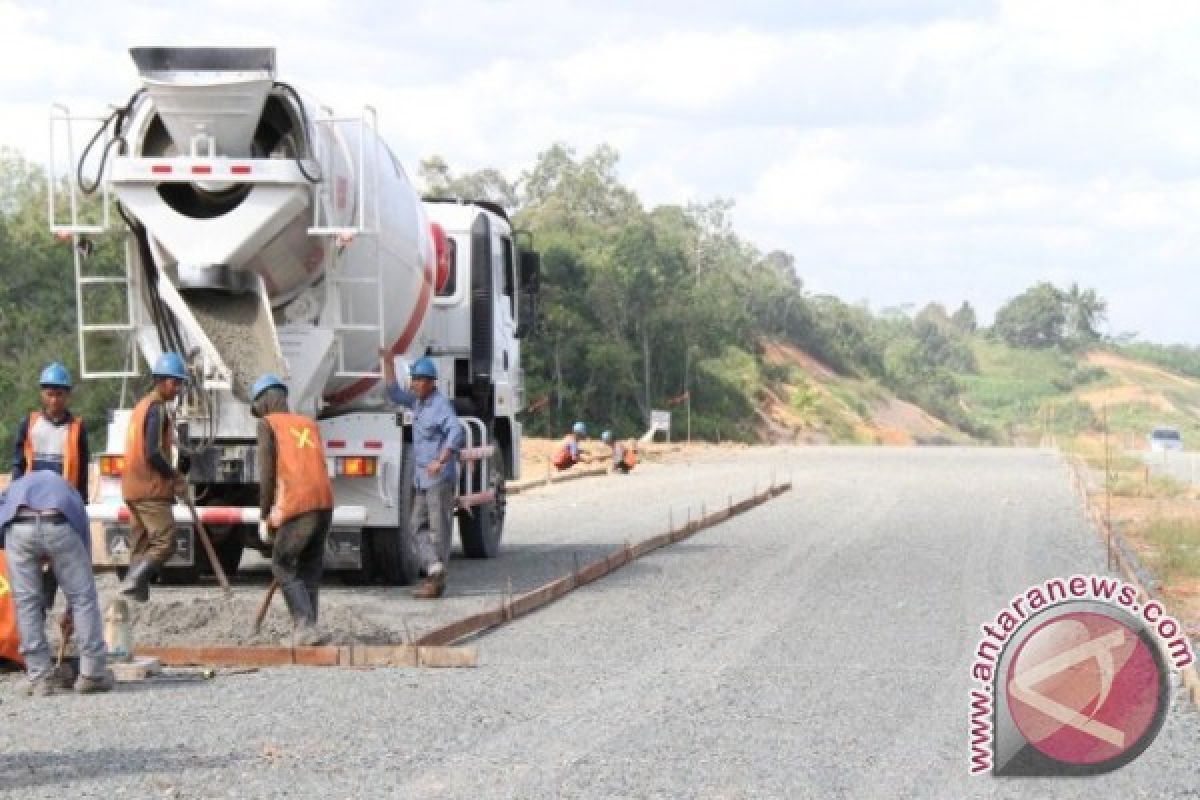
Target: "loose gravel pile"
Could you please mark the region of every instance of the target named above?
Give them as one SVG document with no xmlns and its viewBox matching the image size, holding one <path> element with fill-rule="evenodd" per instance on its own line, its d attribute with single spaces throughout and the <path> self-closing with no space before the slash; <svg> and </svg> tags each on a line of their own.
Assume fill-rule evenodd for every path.
<svg viewBox="0 0 1200 800">
<path fill-rule="evenodd" d="M 253 623 L 261 597 L 238 595 L 228 598 L 153 599 L 144 605 L 132 604 L 131 617 L 136 643 L 144 645 L 262 645 L 275 644 L 292 633 L 292 624 L 281 597 L 277 594 L 257 636 L 253 632 Z M 332 635 L 332 644 L 379 644 L 400 643 L 394 633 L 362 617 L 353 610 L 330 605 L 320 611 L 320 628 Z"/>
</svg>

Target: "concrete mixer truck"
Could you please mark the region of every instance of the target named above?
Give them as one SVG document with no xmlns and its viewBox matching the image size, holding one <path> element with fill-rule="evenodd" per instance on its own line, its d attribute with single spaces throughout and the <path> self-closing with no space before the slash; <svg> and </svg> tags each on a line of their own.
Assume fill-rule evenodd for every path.
<svg viewBox="0 0 1200 800">
<path fill-rule="evenodd" d="M 245 547 L 259 547 L 255 431 L 247 393 L 261 372 L 284 375 L 294 409 L 317 418 L 335 491 L 335 508 L 325 565 L 353 580 L 399 584 L 416 577 L 408 523 L 412 489 L 411 416 L 385 402 L 378 353 L 386 348 L 400 368 L 426 354 L 438 363 L 440 391 L 453 400 L 467 433 L 459 484 L 457 517 L 462 553 L 472 558 L 497 556 L 505 522 L 505 479 L 518 475 L 523 397 L 520 340 L 531 329 L 540 259 L 499 206 L 484 202 L 423 201 L 378 133 L 374 109 L 341 118 L 278 77 L 272 48 L 148 48 L 130 50 L 142 87 L 107 117 L 80 118 L 60 105 L 51 110 L 50 223 L 58 237 L 73 241 L 81 376 L 134 381 L 165 350 L 183 353 L 192 379 L 176 411 L 179 450 L 190 462 L 188 473 L 198 508 L 225 571 L 235 570 Z M 98 567 L 127 564 L 128 520 L 119 485 L 129 407 L 112 412 L 98 463 L 99 489 L 88 510 L 103 526 L 103 541 L 93 548 Z M 190 510 L 176 506 L 178 551 L 163 577 L 189 580 L 210 564 L 194 539 Z M 98 270 L 89 258 L 100 236 L 123 236 L 126 253 L 123 272 Z"/>
</svg>

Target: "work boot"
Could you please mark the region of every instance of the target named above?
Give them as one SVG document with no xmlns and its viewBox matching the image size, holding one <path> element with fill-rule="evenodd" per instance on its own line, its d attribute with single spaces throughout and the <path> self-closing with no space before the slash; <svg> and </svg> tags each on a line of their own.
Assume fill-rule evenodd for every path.
<svg viewBox="0 0 1200 800">
<path fill-rule="evenodd" d="M 330 635 L 319 630 L 316 625 L 296 626 L 291 638 L 292 646 L 296 647 L 307 646 L 318 646 L 326 644 L 330 641 Z"/>
<path fill-rule="evenodd" d="M 147 603 L 149 596 L 149 584 L 158 570 L 152 561 L 144 560 L 139 562 L 130 568 L 120 589 L 120 593 L 140 603 Z"/>
<path fill-rule="evenodd" d="M 419 599 L 436 599 L 443 595 L 446 583 L 446 572 L 444 567 L 439 563 L 433 565 L 428 571 L 427 576 L 412 592 L 412 596 Z"/>
<path fill-rule="evenodd" d="M 319 586 L 306 584 L 306 590 L 308 594 L 312 611 L 312 619 L 315 624 L 319 619 Z"/>
<path fill-rule="evenodd" d="M 284 638 L 281 642 L 284 647 L 303 646 L 310 646 L 323 643 L 328 640 L 317 630 L 309 589 L 301 581 L 293 581 L 282 586 L 281 590 L 292 619 L 294 628 L 292 636 Z"/>
<path fill-rule="evenodd" d="M 24 690 L 25 695 L 32 697 L 44 697 L 51 696 L 57 693 L 57 688 L 54 674 L 28 683 Z"/>
<path fill-rule="evenodd" d="M 65 662 L 56 667 L 54 673 L 50 679 L 56 687 L 69 690 L 74 686 L 77 678 L 76 671 L 74 667 L 69 663 Z"/>
<path fill-rule="evenodd" d="M 106 692 L 111 691 L 115 685 L 115 676 L 112 670 L 106 668 L 102 674 L 98 676 L 80 675 L 75 683 L 74 688 L 77 693 L 84 694 Z"/>
</svg>

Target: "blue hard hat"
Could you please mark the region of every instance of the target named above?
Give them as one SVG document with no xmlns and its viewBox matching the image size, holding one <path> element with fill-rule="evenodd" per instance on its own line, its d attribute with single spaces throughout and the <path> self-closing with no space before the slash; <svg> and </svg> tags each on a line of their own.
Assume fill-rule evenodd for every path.
<svg viewBox="0 0 1200 800">
<path fill-rule="evenodd" d="M 186 382 L 189 378 L 182 356 L 175 352 L 167 352 L 160 355 L 156 361 L 152 370 L 152 375 L 156 377 L 170 377 Z"/>
<path fill-rule="evenodd" d="M 612 439 L 612 433 L 608 430 L 604 430 L 601 435 L 601 440 L 606 443 L 610 442 Z"/>
<path fill-rule="evenodd" d="M 257 400 L 260 395 L 269 389 L 276 388 L 281 389 L 286 393 L 287 387 L 283 380 L 277 375 L 272 373 L 265 373 L 256 380 L 251 391 L 251 401 Z"/>
<path fill-rule="evenodd" d="M 53 362 L 42 370 L 39 380 L 39 386 L 44 387 L 57 387 L 69 390 L 72 388 L 72 384 L 69 372 L 64 365 L 58 362 Z"/>
<path fill-rule="evenodd" d="M 423 378 L 436 379 L 438 376 L 436 365 L 432 359 L 428 357 L 420 357 L 413 365 L 410 371 L 411 378 Z"/>
<path fill-rule="evenodd" d="M 580 435 L 587 435 L 587 430 L 585 424 L 581 421 L 576 421 L 574 424 L 572 429 L 575 434 Z"/>
</svg>

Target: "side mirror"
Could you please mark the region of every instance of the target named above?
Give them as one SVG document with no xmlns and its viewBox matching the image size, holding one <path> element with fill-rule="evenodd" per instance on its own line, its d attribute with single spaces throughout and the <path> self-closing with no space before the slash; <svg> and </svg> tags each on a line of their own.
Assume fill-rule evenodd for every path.
<svg viewBox="0 0 1200 800">
<path fill-rule="evenodd" d="M 523 292 L 536 295 L 540 290 L 540 279 L 541 271 L 540 252 L 523 249 L 520 253 L 520 279 Z"/>
</svg>

